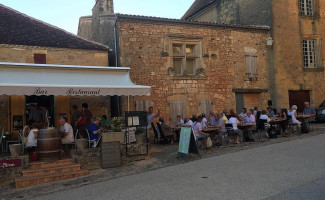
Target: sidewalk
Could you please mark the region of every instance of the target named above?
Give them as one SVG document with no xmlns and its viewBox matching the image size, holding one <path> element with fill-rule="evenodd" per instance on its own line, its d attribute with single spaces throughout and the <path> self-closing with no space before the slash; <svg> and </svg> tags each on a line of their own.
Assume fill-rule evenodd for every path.
<svg viewBox="0 0 325 200">
<path fill-rule="evenodd" d="M 100 169 L 92 171 L 89 176 L 77 179 L 70 180 L 51 183 L 38 186 L 29 187 L 27 188 L 15 189 L 14 185 L 0 188 L 1 195 L 0 199 L 26 199 L 63 190 L 80 187 L 81 186 L 113 179 L 118 177 L 131 175 L 166 167 L 185 163 L 200 159 L 198 155 L 193 155 L 190 157 L 177 159 L 177 155 L 178 145 L 152 145 L 151 152 L 152 150 L 151 159 L 127 164 L 119 168 L 107 169 Z M 222 155 L 240 151 L 278 143 L 282 143 L 288 141 L 302 139 L 325 133 L 325 124 L 319 124 L 319 130 L 308 134 L 298 135 L 292 135 L 289 137 L 280 137 L 277 139 L 270 140 L 262 137 L 261 142 L 258 141 L 254 143 L 243 143 L 235 146 L 231 144 L 221 147 L 215 147 L 209 150 L 200 150 L 201 158 L 202 159 L 214 156 Z"/>
</svg>

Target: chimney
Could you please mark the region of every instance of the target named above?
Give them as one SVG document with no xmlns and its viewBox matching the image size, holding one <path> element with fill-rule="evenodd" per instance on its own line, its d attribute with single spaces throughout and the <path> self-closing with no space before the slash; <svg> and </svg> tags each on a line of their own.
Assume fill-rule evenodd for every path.
<svg viewBox="0 0 325 200">
<path fill-rule="evenodd" d="M 114 14 L 114 11 L 113 0 L 97 0 L 97 1 L 99 8 L 100 14 L 106 14 L 110 15 Z"/>
</svg>

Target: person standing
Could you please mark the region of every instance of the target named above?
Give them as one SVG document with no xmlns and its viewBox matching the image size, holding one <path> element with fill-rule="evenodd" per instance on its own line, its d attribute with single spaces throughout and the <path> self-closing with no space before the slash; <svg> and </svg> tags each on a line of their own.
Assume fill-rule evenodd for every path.
<svg viewBox="0 0 325 200">
<path fill-rule="evenodd" d="M 92 113 L 91 112 L 88 108 L 88 104 L 87 103 L 83 103 L 82 106 L 81 116 L 78 122 L 78 126 L 80 133 L 79 137 L 86 138 L 88 137 L 86 131 L 86 130 L 89 126 L 91 122 L 92 117 Z"/>
<path fill-rule="evenodd" d="M 78 121 L 81 116 L 81 112 L 78 110 L 78 106 L 77 105 L 73 105 L 72 108 L 73 112 L 71 118 L 71 125 L 73 129 L 77 129 L 77 127 Z"/>
<path fill-rule="evenodd" d="M 151 127 L 151 122 L 156 118 L 160 116 L 160 109 L 158 106 L 158 110 L 157 114 L 154 114 L 153 109 L 153 107 L 149 107 L 147 119 L 147 128 L 150 129 Z"/>
<path fill-rule="evenodd" d="M 98 143 L 99 136 L 102 129 L 100 128 L 99 127 L 100 118 L 98 117 L 93 117 L 91 120 L 91 122 L 88 128 L 89 134 L 89 140 L 93 141 L 93 146 L 91 147 L 95 148 L 96 148 L 96 147 Z"/>
<path fill-rule="evenodd" d="M 32 120 L 36 122 L 40 122 L 43 123 L 43 120 L 42 113 L 38 108 L 37 110 L 37 106 L 35 104 L 31 104 L 30 106 L 29 119 L 30 120 Z"/>
</svg>

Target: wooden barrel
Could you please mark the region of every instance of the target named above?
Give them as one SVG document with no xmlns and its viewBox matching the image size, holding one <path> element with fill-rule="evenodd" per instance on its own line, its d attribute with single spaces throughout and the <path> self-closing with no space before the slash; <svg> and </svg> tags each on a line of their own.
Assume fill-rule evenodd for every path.
<svg viewBox="0 0 325 200">
<path fill-rule="evenodd" d="M 61 159 L 61 153 L 62 147 L 61 136 L 58 130 L 53 128 L 51 129 L 40 129 L 39 132 L 37 140 L 38 157 L 40 161 L 50 161 L 57 160 Z"/>
</svg>

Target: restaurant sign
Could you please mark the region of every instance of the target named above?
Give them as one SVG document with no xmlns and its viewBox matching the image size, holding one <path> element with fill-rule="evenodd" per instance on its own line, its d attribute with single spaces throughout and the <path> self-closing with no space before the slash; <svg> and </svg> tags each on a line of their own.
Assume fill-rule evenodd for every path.
<svg viewBox="0 0 325 200">
<path fill-rule="evenodd" d="M 21 159 L 12 159 L 8 160 L 0 160 L 0 169 L 13 168 L 17 168 L 22 166 L 22 164 Z"/>
<path fill-rule="evenodd" d="M 55 88 L 42 88 L 38 87 L 37 89 L 36 87 L 32 93 L 34 95 L 72 95 L 70 96 L 79 95 L 83 95 L 90 96 L 95 95 L 93 96 L 98 96 L 102 95 L 101 93 L 101 89 L 96 89 L 88 88 L 84 89 L 76 88 L 59 88 L 61 87 Z"/>
</svg>

